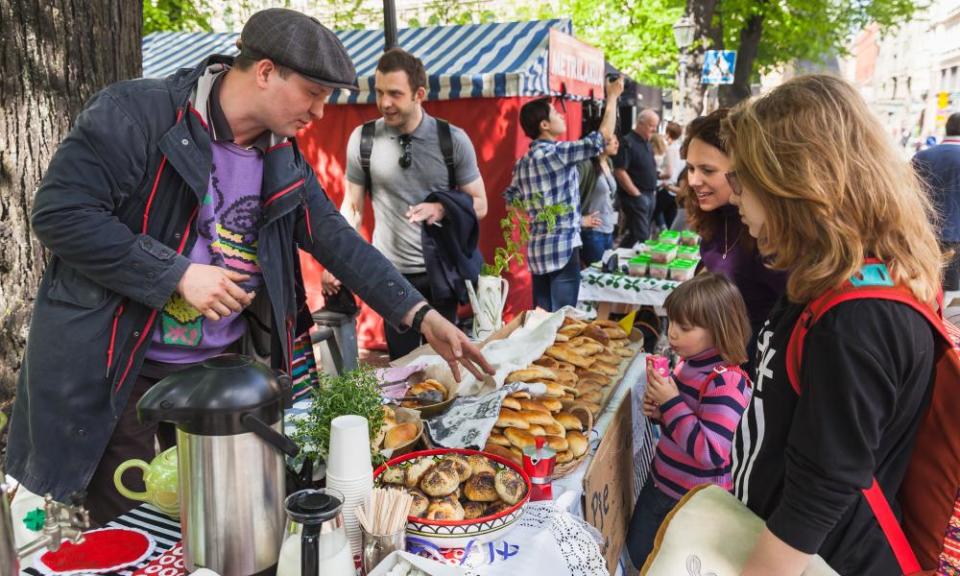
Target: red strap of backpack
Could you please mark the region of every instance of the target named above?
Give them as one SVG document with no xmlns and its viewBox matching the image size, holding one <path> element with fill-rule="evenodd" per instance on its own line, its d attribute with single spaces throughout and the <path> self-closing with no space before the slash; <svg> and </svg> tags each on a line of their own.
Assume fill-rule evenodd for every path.
<svg viewBox="0 0 960 576">
<path fill-rule="evenodd" d="M 840 303 L 852 300 L 873 298 L 898 302 L 908 305 L 927 319 L 929 324 L 951 345 L 953 341 L 940 316 L 933 309 L 918 302 L 912 292 L 903 287 L 856 287 L 849 285 L 842 288 L 825 293 L 808 304 L 795 325 L 787 346 L 786 359 L 788 380 L 797 394 L 801 394 L 799 374 L 805 338 L 811 327 L 828 311 Z M 911 546 L 886 497 L 883 493 L 874 477 L 870 487 L 862 491 L 904 574 L 913 574 L 921 571 L 921 567 Z"/>
<path fill-rule="evenodd" d="M 901 571 L 906 575 L 914 574 L 921 571 L 921 566 L 899 522 L 889 504 L 888 500 L 882 491 L 874 476 L 870 487 L 862 491 L 883 533 L 895 556 Z"/>
</svg>

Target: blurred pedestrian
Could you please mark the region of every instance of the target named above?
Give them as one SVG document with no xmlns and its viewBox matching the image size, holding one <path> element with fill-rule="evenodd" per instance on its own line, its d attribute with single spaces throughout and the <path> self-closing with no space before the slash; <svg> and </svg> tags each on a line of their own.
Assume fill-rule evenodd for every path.
<svg viewBox="0 0 960 576">
<path fill-rule="evenodd" d="M 947 259 L 943 280 L 943 290 L 948 291 L 960 290 L 960 113 L 953 113 L 947 120 L 944 141 L 918 153 L 913 157 L 913 166 L 922 179 L 933 202 L 940 219 L 938 230 L 938 239 L 942 251 Z"/>
<path fill-rule="evenodd" d="M 614 208 L 616 182 L 613 173 L 612 157 L 616 155 L 619 148 L 619 139 L 615 134 L 606 144 L 602 153 L 597 157 L 581 162 L 579 167 L 580 177 L 581 212 L 582 217 L 581 230 L 582 249 L 581 259 L 584 266 L 600 261 L 605 251 L 613 248 L 613 233 L 618 220 L 618 213 Z"/>
<path fill-rule="evenodd" d="M 671 121 L 667 123 L 665 134 L 666 140 L 666 148 L 661 162 L 659 166 L 660 180 L 656 198 L 656 204 L 653 216 L 654 224 L 663 230 L 670 229 L 676 217 L 678 209 L 677 196 L 679 175 L 685 167 L 680 153 L 683 130 L 679 124 Z"/>
<path fill-rule="evenodd" d="M 655 111 L 648 109 L 640 112 L 634 130 L 624 136 L 618 153 L 614 160 L 614 174 L 619 186 L 620 204 L 625 217 L 621 225 L 626 231 L 620 245 L 630 247 L 649 238 L 658 178 L 658 170 L 651 141 L 657 130 L 660 119 Z"/>
</svg>

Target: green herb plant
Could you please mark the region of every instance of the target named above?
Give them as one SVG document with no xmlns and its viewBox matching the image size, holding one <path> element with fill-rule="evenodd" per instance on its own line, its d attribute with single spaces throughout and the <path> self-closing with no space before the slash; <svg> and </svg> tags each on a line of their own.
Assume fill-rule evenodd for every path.
<svg viewBox="0 0 960 576">
<path fill-rule="evenodd" d="M 525 203 L 520 199 L 515 199 L 508 204 L 506 216 L 500 220 L 500 226 L 505 246 L 496 247 L 494 255 L 494 264 L 485 263 L 481 270 L 481 275 L 494 276 L 501 276 L 504 271 L 508 270 L 512 260 L 523 265 L 523 257 L 522 250 L 530 238 L 530 222 L 529 211 L 533 208 L 537 208 L 537 215 L 534 221 L 546 223 L 547 231 L 551 232 L 555 229 L 557 218 L 572 211 L 572 207 L 568 204 L 556 204 L 544 205 L 542 193 L 535 193 L 529 202 Z"/>
<path fill-rule="evenodd" d="M 382 463 L 383 458 L 373 445 L 384 423 L 384 415 L 378 380 L 372 368 L 366 365 L 362 365 L 357 369 L 337 377 L 322 373 L 318 373 L 319 385 L 312 391 L 313 403 L 305 418 L 298 419 L 292 438 L 301 448 L 303 456 L 315 462 L 327 458 L 330 438 L 330 426 L 333 419 L 343 415 L 361 415 L 368 421 L 371 444 L 371 456 L 375 465 Z"/>
</svg>

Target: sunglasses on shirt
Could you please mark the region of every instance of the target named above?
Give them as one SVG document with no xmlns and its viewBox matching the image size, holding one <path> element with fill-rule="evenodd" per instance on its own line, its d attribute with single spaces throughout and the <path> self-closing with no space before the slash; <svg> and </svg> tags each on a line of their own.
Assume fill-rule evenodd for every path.
<svg viewBox="0 0 960 576">
<path fill-rule="evenodd" d="M 402 169 L 407 169 L 412 165 L 411 144 L 412 136 L 404 134 L 399 136 L 399 141 L 402 153 L 399 159 L 399 164 Z"/>
</svg>

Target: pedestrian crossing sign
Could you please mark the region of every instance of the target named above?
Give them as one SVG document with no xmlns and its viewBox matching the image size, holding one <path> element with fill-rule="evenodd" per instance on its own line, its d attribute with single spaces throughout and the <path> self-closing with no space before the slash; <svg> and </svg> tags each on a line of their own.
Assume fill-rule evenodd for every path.
<svg viewBox="0 0 960 576">
<path fill-rule="evenodd" d="M 707 50 L 705 53 L 701 81 L 704 84 L 712 84 L 716 85 L 725 84 L 733 84 L 736 59 L 736 51 L 730 50 Z"/>
</svg>

